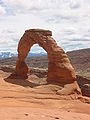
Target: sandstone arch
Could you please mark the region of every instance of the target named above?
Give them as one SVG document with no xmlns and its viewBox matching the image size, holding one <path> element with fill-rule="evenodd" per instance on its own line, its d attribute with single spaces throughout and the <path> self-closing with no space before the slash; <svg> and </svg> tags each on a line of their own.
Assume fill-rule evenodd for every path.
<svg viewBox="0 0 90 120">
<path fill-rule="evenodd" d="M 70 62 L 67 56 L 62 48 L 57 45 L 55 41 L 51 36 L 52 36 L 52 32 L 48 30 L 35 29 L 31 29 L 26 31 L 25 32 L 20 41 L 18 47 L 18 59 L 16 63 L 16 71 L 17 75 L 24 77 L 27 77 L 28 72 L 28 68 L 25 62 L 25 60 L 31 48 L 34 44 L 39 44 L 39 46 L 40 46 L 47 52 L 48 56 L 48 68 L 47 81 L 57 81 L 61 83 L 73 83 L 76 79 L 76 77 L 74 69 L 70 63 Z"/>
</svg>

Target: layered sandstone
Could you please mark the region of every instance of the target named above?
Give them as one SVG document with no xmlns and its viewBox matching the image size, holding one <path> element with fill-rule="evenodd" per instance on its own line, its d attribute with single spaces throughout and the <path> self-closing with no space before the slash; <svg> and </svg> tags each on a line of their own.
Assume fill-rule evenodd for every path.
<svg viewBox="0 0 90 120">
<path fill-rule="evenodd" d="M 24 77 L 27 77 L 28 72 L 28 68 L 25 62 L 25 60 L 31 48 L 34 44 L 38 44 L 40 46 L 47 52 L 48 56 L 48 68 L 47 81 L 51 81 L 63 83 L 65 84 L 72 83 L 76 80 L 76 77 L 74 69 L 70 63 L 70 62 L 67 56 L 62 48 L 58 46 L 54 39 L 50 36 L 52 36 L 52 32 L 48 30 L 36 29 L 32 29 L 25 31 L 25 32 L 20 41 L 18 47 L 18 59 L 16 65 L 16 69 L 17 75 Z"/>
</svg>

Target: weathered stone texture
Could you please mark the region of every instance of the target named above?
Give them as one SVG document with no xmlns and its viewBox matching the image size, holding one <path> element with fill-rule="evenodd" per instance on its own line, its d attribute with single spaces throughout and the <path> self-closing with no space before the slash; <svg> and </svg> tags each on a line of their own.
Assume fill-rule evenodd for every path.
<svg viewBox="0 0 90 120">
<path fill-rule="evenodd" d="M 73 83 L 76 79 L 76 77 L 74 69 L 70 63 L 70 62 L 67 56 L 62 48 L 57 45 L 55 41 L 51 36 L 52 36 L 52 32 L 48 30 L 35 29 L 31 29 L 26 31 L 25 32 L 20 41 L 18 47 L 18 59 L 16 65 L 16 70 L 17 74 L 23 77 L 23 76 L 26 77 L 28 73 L 28 68 L 25 62 L 25 60 L 31 48 L 34 44 L 39 44 L 39 46 L 41 46 L 48 54 L 48 68 L 47 81 L 56 81 L 62 83 Z"/>
</svg>

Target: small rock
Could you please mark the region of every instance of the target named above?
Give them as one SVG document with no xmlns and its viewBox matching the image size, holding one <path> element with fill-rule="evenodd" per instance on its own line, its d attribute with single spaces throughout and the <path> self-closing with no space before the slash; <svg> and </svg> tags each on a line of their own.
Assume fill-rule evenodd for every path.
<svg viewBox="0 0 90 120">
<path fill-rule="evenodd" d="M 59 119 L 59 117 L 55 117 L 55 119 Z"/>
<path fill-rule="evenodd" d="M 27 116 L 30 114 L 26 113 L 23 115 Z"/>
</svg>

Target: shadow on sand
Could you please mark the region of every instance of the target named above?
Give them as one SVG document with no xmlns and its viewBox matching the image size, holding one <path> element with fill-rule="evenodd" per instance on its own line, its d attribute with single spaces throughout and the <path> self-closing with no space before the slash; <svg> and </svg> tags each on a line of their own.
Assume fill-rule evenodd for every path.
<svg viewBox="0 0 90 120">
<path fill-rule="evenodd" d="M 5 81 L 12 84 L 19 85 L 25 87 L 31 87 L 32 88 L 40 85 L 41 84 L 33 83 L 31 82 L 26 79 L 22 78 L 18 76 L 14 73 L 13 73 L 8 77 L 3 80 Z"/>
<path fill-rule="evenodd" d="M 38 86 L 52 84 L 53 85 L 57 85 L 62 87 L 65 86 L 57 82 L 49 81 L 51 82 L 47 82 L 40 84 L 42 83 L 34 83 L 30 81 L 27 79 L 22 78 L 19 76 L 18 76 L 14 73 L 12 73 L 9 77 L 5 78 L 4 81 L 12 84 L 19 85 L 25 87 L 29 87 L 33 88 Z"/>
<path fill-rule="evenodd" d="M 27 78 L 23 78 L 17 75 L 15 71 L 15 68 L 9 67 L 1 67 L 0 71 L 1 69 L 4 73 L 5 72 L 9 73 L 7 72 L 12 73 L 8 76 L 10 77 L 5 78 L 4 81 L 12 84 L 19 85 L 25 87 L 29 87 L 33 88 L 41 85 L 46 85 L 51 84 L 58 85 L 63 87 L 64 85 L 60 83 L 53 81 L 47 81 L 41 84 L 39 83 L 34 83 L 36 82 L 32 83 L 34 82 L 28 80 Z"/>
<path fill-rule="evenodd" d="M 15 68 L 11 67 L 4 66 L 0 67 L 0 70 L 4 71 L 2 72 L 7 72 L 7 73 L 11 72 L 11 73 L 15 72 Z"/>
</svg>

